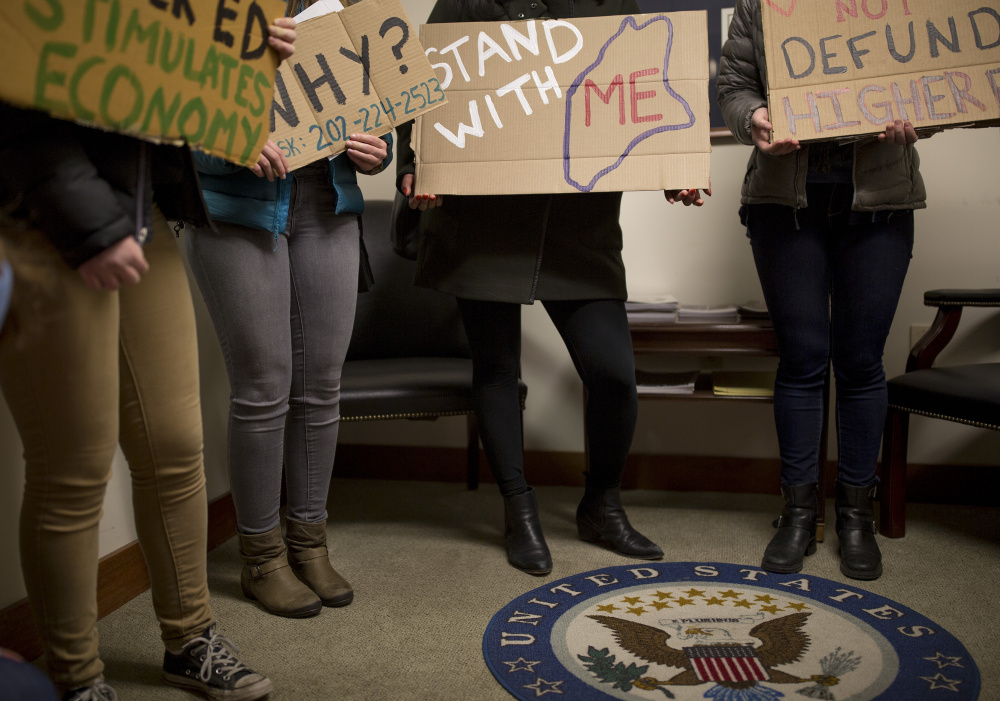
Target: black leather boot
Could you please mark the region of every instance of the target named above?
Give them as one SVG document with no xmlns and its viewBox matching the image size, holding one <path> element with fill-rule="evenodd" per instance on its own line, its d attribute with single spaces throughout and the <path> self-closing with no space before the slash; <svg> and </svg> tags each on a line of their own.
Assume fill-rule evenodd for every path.
<svg viewBox="0 0 1000 701">
<path fill-rule="evenodd" d="M 874 482 L 866 486 L 854 486 L 838 481 L 836 485 L 836 530 L 840 545 L 841 571 L 846 577 L 862 580 L 874 580 L 881 576 L 883 570 L 881 553 L 875 538 L 876 528 L 873 511 L 876 486 Z"/>
<path fill-rule="evenodd" d="M 663 555 L 663 550 L 631 526 L 620 501 L 620 487 L 598 489 L 588 487 L 578 507 L 576 515 L 579 536 L 583 541 L 594 542 L 605 541 L 614 551 L 627 556 L 642 559 L 660 559 Z"/>
<path fill-rule="evenodd" d="M 766 548 L 761 565 L 762 569 L 777 573 L 797 573 L 802 569 L 804 556 L 813 554 L 816 549 L 817 515 L 817 482 L 803 485 L 790 486 L 782 484 L 781 489 L 785 502 L 781 515 L 774 523 L 777 531 Z"/>
<path fill-rule="evenodd" d="M 538 516 L 537 505 L 534 489 L 530 487 L 525 493 L 504 498 L 505 506 L 505 537 L 509 563 L 515 567 L 531 574 L 543 575 L 551 572 L 553 566 L 551 556 L 543 535 Z"/>
</svg>

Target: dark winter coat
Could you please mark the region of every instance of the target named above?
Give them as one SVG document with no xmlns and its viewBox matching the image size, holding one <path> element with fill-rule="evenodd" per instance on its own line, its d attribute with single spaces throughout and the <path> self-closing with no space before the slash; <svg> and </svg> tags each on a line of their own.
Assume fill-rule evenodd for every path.
<svg viewBox="0 0 1000 701">
<path fill-rule="evenodd" d="M 745 144 L 753 144 L 750 125 L 751 116 L 758 108 L 767 106 L 767 74 L 761 18 L 761 0 L 738 0 L 728 39 L 723 47 L 717 82 L 720 106 L 727 125 L 737 140 Z M 919 158 L 914 145 L 901 146 L 883 143 L 871 136 L 854 144 L 854 198 L 852 209 L 862 211 L 925 208 L 926 191 L 919 170 Z M 766 155 L 755 148 L 751 154 L 742 189 L 741 203 L 746 204 L 774 203 L 800 209 L 806 207 L 806 181 L 810 148 L 805 144 L 799 151 L 780 156 Z"/>
<path fill-rule="evenodd" d="M 42 112 L 17 108 L 0 101 L 0 161 L 6 165 L 0 171 L 1 197 L 17 206 L 12 216 L 23 218 L 46 235 L 68 265 L 75 268 L 127 236 L 134 236 L 142 244 L 151 236 L 153 196 L 166 218 L 204 226 L 212 225 L 200 191 L 192 154 L 186 146 L 155 145 L 127 136 L 48 117 Z"/>
<path fill-rule="evenodd" d="M 486 196 L 445 196 L 443 205 L 422 214 L 416 284 L 450 294 L 471 299 L 525 303 L 541 300 L 627 298 L 619 219 L 621 193 L 559 194 Z M 546 17 L 559 19 L 640 13 L 636 0 L 513 0 L 503 5 L 504 13 L 496 19 L 517 20 Z M 411 122 L 398 127 L 397 187 L 405 173 L 414 173 L 414 155 L 410 145 Z M 439 0 L 430 14 L 428 23 L 470 21 L 475 18 L 457 15 L 455 0 Z"/>
</svg>

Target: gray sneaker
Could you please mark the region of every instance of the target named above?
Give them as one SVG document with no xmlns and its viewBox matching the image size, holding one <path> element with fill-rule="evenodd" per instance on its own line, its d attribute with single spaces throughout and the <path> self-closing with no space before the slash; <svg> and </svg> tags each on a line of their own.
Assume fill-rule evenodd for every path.
<svg viewBox="0 0 1000 701">
<path fill-rule="evenodd" d="M 164 681 L 171 685 L 198 692 L 213 700 L 226 701 L 252 701 L 266 696 L 273 688 L 269 679 L 247 667 L 234 656 L 240 651 L 226 638 L 216 632 L 214 623 L 198 637 L 185 644 L 180 654 L 174 654 L 166 651 L 164 655 L 163 674 Z"/>
<path fill-rule="evenodd" d="M 117 701 L 117 695 L 113 688 L 104 681 L 103 675 L 95 679 L 91 685 L 83 687 L 79 687 L 66 691 L 62 697 L 62 701 Z"/>
</svg>

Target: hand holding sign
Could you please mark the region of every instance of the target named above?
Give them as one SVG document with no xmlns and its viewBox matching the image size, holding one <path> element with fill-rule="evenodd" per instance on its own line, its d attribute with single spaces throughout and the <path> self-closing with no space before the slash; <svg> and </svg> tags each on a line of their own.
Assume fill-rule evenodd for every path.
<svg viewBox="0 0 1000 701">
<path fill-rule="evenodd" d="M 296 20 L 289 17 L 279 17 L 268 28 L 268 43 L 271 48 L 275 50 L 281 60 L 285 60 L 291 57 L 294 52 L 295 30 Z"/>
<path fill-rule="evenodd" d="M 387 156 L 387 147 L 386 142 L 379 138 L 368 134 L 350 134 L 350 140 L 345 143 L 347 156 L 361 172 L 368 172 L 379 166 Z"/>
<path fill-rule="evenodd" d="M 274 181 L 276 177 L 284 179 L 290 170 L 288 162 L 284 155 L 278 147 L 273 141 L 269 140 L 265 143 L 257 163 L 250 167 L 250 170 L 259 177 L 265 177 L 270 181 Z"/>
<path fill-rule="evenodd" d="M 688 206 L 694 205 L 699 207 L 704 205 L 705 201 L 699 197 L 699 189 L 695 188 L 681 190 L 664 190 L 664 196 L 668 203 L 672 205 L 679 201 Z M 710 197 L 712 193 L 710 186 L 704 190 L 706 196 Z"/>
<path fill-rule="evenodd" d="M 761 107 L 754 112 L 751 118 L 751 133 L 755 146 L 763 153 L 774 156 L 784 155 L 800 149 L 800 143 L 794 139 L 781 139 L 771 142 L 773 126 L 769 120 L 768 107 Z"/>
<path fill-rule="evenodd" d="M 401 178 L 401 188 L 403 195 L 408 198 L 408 205 L 410 209 L 416 209 L 423 211 L 442 206 L 445 197 L 427 193 L 417 193 L 414 183 L 414 175 L 407 173 Z"/>
<path fill-rule="evenodd" d="M 878 135 L 878 139 L 884 143 L 902 146 L 918 142 L 919 137 L 910 121 L 904 121 L 896 119 L 893 123 L 887 125 L 884 132 Z"/>
</svg>

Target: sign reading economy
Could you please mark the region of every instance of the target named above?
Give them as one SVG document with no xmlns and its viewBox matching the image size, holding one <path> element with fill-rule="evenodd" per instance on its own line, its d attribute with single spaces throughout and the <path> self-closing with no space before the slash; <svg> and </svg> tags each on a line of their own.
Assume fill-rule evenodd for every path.
<svg viewBox="0 0 1000 701">
<path fill-rule="evenodd" d="M 417 120 L 413 141 L 416 158 L 416 179 L 420 191 L 459 194 L 508 194 L 671 189 L 708 186 L 710 154 L 707 29 L 704 11 L 590 18 L 422 25 L 420 37 L 450 103 Z"/>
<path fill-rule="evenodd" d="M 0 16 L 0 62 L 5 73 L 0 85 L 0 97 L 12 104 L 42 110 L 50 115 L 154 140 L 178 143 L 184 141 L 207 152 L 246 165 L 254 164 L 268 136 L 267 122 L 278 58 L 267 44 L 267 29 L 272 20 L 285 14 L 282 0 L 101 0 L 18 0 L 4 3 Z"/>
<path fill-rule="evenodd" d="M 769 115 L 774 128 L 774 138 L 824 139 L 879 132 L 894 119 L 910 120 L 918 129 L 965 125 L 1000 118 L 1000 2 L 996 0 L 761 0 L 767 64 Z"/>
<path fill-rule="evenodd" d="M 292 168 L 343 152 L 352 133 L 366 133 L 378 136 L 389 132 L 398 124 L 410 120 L 447 102 L 442 88 L 398 0 L 365 0 L 349 7 L 298 23 L 295 55 L 281 66 L 275 80 L 274 100 L 271 111 L 271 138 L 283 152 Z"/>
</svg>

